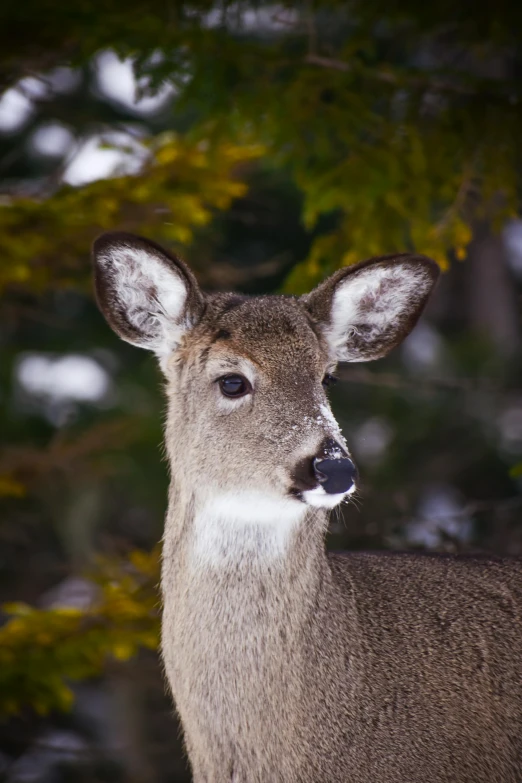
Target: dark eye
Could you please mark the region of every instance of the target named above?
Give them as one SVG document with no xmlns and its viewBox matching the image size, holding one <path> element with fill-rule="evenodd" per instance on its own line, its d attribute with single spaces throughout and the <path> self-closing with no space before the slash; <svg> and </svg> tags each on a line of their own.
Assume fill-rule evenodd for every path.
<svg viewBox="0 0 522 783">
<path fill-rule="evenodd" d="M 230 398 L 236 398 L 244 396 L 251 391 L 251 386 L 248 380 L 244 377 L 238 374 L 228 374 L 219 379 L 218 381 L 220 389 L 223 395 Z"/>
<path fill-rule="evenodd" d="M 331 374 L 327 373 L 324 377 L 322 381 L 322 386 L 327 387 L 332 386 L 337 383 L 338 379 L 334 376 Z"/>
</svg>

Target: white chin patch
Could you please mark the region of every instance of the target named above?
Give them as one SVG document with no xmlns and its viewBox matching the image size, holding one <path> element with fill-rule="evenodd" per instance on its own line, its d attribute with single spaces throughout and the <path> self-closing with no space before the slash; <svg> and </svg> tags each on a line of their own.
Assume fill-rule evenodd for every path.
<svg viewBox="0 0 522 783">
<path fill-rule="evenodd" d="M 347 492 L 332 494 L 326 492 L 323 487 L 319 486 L 311 490 L 303 491 L 302 496 L 303 500 L 309 505 L 314 507 L 332 509 L 341 503 L 343 499 L 351 495 L 356 489 L 355 485 L 353 485 Z"/>
</svg>

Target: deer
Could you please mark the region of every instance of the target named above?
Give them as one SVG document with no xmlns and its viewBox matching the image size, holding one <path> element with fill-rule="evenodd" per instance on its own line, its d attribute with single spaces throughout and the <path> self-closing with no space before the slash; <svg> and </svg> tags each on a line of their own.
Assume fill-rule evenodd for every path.
<svg viewBox="0 0 522 783">
<path fill-rule="evenodd" d="M 119 338 L 155 353 L 166 381 L 167 413 L 165 439 L 171 476 L 162 552 L 162 657 L 195 783 L 522 783 L 522 561 L 516 559 L 412 552 L 329 553 L 325 544 L 330 512 L 352 496 L 360 482 L 352 456 L 330 407 L 325 389 L 333 380 L 337 363 L 374 360 L 386 355 L 413 330 L 440 272 L 435 261 L 413 253 L 384 255 L 339 270 L 304 296 L 203 293 L 187 264 L 154 242 L 125 232 L 108 232 L 93 244 L 95 292 L 102 313 Z"/>
</svg>

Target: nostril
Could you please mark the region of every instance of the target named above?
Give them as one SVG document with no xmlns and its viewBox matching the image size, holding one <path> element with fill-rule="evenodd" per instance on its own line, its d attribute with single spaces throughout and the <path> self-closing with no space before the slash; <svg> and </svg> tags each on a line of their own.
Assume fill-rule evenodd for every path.
<svg viewBox="0 0 522 783">
<path fill-rule="evenodd" d="M 345 493 L 350 490 L 354 483 L 357 472 L 354 464 L 349 458 L 331 459 L 332 458 L 320 459 L 315 458 L 313 462 L 314 472 L 317 480 L 328 494 L 332 494 Z"/>
<path fill-rule="evenodd" d="M 318 466 L 323 461 L 314 458 L 313 462 L 313 466 L 314 474 L 318 481 L 321 483 L 327 482 L 328 478 L 327 474 L 321 471 Z"/>
</svg>

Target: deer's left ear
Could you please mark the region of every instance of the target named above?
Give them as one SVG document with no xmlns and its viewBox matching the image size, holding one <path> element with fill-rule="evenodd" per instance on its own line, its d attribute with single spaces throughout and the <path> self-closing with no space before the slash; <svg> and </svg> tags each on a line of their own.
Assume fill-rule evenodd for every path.
<svg viewBox="0 0 522 783">
<path fill-rule="evenodd" d="M 192 273 L 183 262 L 152 241 L 125 232 L 109 232 L 99 237 L 93 244 L 93 256 L 96 297 L 101 310 L 110 326 L 124 340 L 134 345 L 151 350 L 157 355 L 163 366 L 171 352 L 175 350 L 184 334 L 198 322 L 204 309 L 204 298 Z"/>
<path fill-rule="evenodd" d="M 402 341 L 413 328 L 421 313 L 439 274 L 439 266 L 433 261 L 423 256 L 406 254 L 399 254 L 373 258 L 358 265 L 341 269 L 300 300 L 302 304 L 321 327 L 330 347 L 332 358 L 338 361 L 365 361 L 381 358 Z"/>
</svg>

